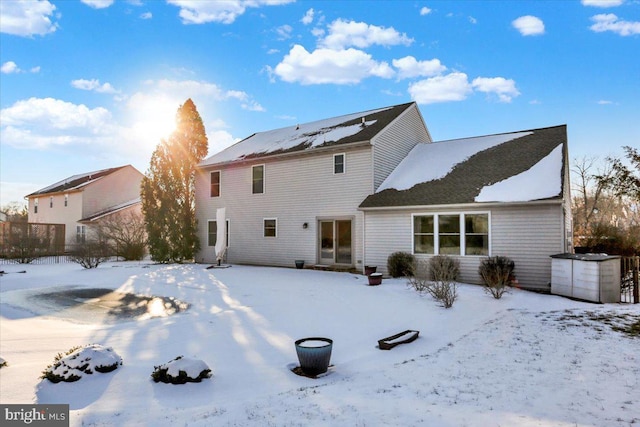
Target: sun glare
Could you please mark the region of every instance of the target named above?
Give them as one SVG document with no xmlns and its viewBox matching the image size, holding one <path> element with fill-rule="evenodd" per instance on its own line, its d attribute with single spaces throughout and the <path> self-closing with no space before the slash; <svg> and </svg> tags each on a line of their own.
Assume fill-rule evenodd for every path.
<svg viewBox="0 0 640 427">
<path fill-rule="evenodd" d="M 175 128 L 175 117 L 179 104 L 170 100 L 164 96 L 149 96 L 141 99 L 137 99 L 131 107 L 133 112 L 134 122 L 132 126 L 134 134 L 139 141 L 143 141 L 150 146 L 154 146 L 158 144 L 161 139 L 168 137 Z"/>
</svg>

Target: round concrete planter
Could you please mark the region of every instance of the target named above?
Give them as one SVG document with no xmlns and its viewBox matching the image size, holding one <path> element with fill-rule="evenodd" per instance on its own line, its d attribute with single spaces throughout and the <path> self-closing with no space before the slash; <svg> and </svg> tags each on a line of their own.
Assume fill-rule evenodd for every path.
<svg viewBox="0 0 640 427">
<path fill-rule="evenodd" d="M 329 366 L 333 342 L 330 338 L 313 337 L 296 340 L 295 345 L 296 351 L 300 365 L 300 367 L 305 374 L 311 376 L 315 376 L 327 372 Z"/>
</svg>

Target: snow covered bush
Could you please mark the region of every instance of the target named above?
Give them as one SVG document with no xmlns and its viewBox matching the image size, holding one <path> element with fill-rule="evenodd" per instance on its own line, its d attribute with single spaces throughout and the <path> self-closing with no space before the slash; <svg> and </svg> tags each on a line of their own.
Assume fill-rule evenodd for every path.
<svg viewBox="0 0 640 427">
<path fill-rule="evenodd" d="M 436 300 L 443 304 L 444 308 L 451 308 L 457 297 L 457 286 L 456 282 L 459 272 L 459 262 L 455 259 L 443 255 L 439 255 L 429 259 L 429 261 L 419 261 L 416 265 L 414 270 L 415 274 L 410 277 L 408 284 L 421 294 L 429 294 Z"/>
<path fill-rule="evenodd" d="M 53 364 L 48 366 L 43 372 L 41 378 L 46 379 L 54 383 L 58 383 L 62 381 L 69 382 L 78 381 L 85 374 L 93 374 L 93 372 L 105 373 L 110 372 L 118 368 L 122 363 L 122 359 L 111 347 L 107 347 L 97 344 L 89 344 L 91 345 L 73 347 L 64 354 L 60 353 L 55 357 Z"/>
<path fill-rule="evenodd" d="M 415 264 L 416 262 L 414 255 L 406 252 L 395 252 L 390 255 L 387 260 L 387 266 L 388 272 L 393 278 L 400 277 L 410 277 L 414 275 Z"/>
<path fill-rule="evenodd" d="M 500 299 L 512 284 L 513 278 L 513 273 L 515 266 L 514 261 L 507 257 L 499 256 L 490 257 L 482 261 L 479 267 L 479 272 L 484 282 L 484 288 L 486 292 L 491 294 L 496 299 Z"/>
<path fill-rule="evenodd" d="M 154 381 L 175 384 L 184 384 L 188 382 L 201 382 L 202 379 L 210 378 L 212 374 L 210 369 L 206 363 L 198 359 L 188 358 L 179 356 L 167 363 L 159 366 L 154 366 L 154 370 L 151 376 Z"/>
<path fill-rule="evenodd" d="M 0 368 L 5 367 L 8 365 L 6 361 L 7 360 L 4 360 L 1 356 L 0 358 Z"/>
</svg>

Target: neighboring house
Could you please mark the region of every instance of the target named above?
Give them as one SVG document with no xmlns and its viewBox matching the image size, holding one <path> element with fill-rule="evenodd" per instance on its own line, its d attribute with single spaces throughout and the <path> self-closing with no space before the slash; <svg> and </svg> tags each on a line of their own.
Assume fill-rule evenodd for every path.
<svg viewBox="0 0 640 427">
<path fill-rule="evenodd" d="M 199 165 L 196 183 L 196 207 L 201 245 L 196 261 L 214 263 L 218 208 L 225 208 L 228 246 L 226 262 L 278 266 L 294 266 L 294 260 L 304 260 L 307 264 L 361 270 L 367 265 L 377 265 L 379 271 L 385 274 L 387 257 L 394 251 L 412 252 L 420 259 L 444 252 L 461 261 L 461 281 L 479 283 L 477 268 L 481 260 L 490 255 L 505 255 L 514 258 L 520 285 L 545 289 L 550 281 L 551 255 L 569 250 L 571 223 L 570 218 L 566 126 L 499 135 L 433 143 L 417 105 L 408 103 L 255 134 L 206 159 Z"/>
<path fill-rule="evenodd" d="M 140 187 L 143 175 L 131 165 L 119 167 L 90 172 L 72 176 L 26 196 L 28 200 L 28 222 L 36 223 L 65 224 L 65 248 L 70 249 L 73 245 L 85 241 L 89 231 L 88 224 L 99 217 L 128 209 L 140 211 Z"/>
</svg>

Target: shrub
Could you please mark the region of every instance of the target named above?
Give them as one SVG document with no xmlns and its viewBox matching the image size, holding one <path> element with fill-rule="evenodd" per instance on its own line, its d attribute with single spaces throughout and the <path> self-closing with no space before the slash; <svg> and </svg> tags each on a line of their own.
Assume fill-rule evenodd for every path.
<svg viewBox="0 0 640 427">
<path fill-rule="evenodd" d="M 394 252 L 388 257 L 387 264 L 387 269 L 390 275 L 395 278 L 398 277 L 410 277 L 414 275 L 414 270 L 416 261 L 414 255 L 406 252 Z"/>
<path fill-rule="evenodd" d="M 188 358 L 179 356 L 165 364 L 158 366 L 154 366 L 154 370 L 151 375 L 154 382 L 161 382 L 175 384 L 184 384 L 188 382 L 199 382 L 212 376 L 211 371 L 204 361 Z"/>
<path fill-rule="evenodd" d="M 485 291 L 491 294 L 495 299 L 500 299 L 512 284 L 515 264 L 510 258 L 502 256 L 496 256 L 494 257 L 490 257 L 482 261 L 479 267 L 479 272 L 484 282 L 484 287 Z"/>
<path fill-rule="evenodd" d="M 122 365 L 122 360 L 120 356 L 114 352 L 112 348 L 103 346 L 96 344 L 73 347 L 65 353 L 59 353 L 54 359 L 54 363 L 48 366 L 42 373 L 41 378 L 46 379 L 54 383 L 65 382 L 74 382 L 80 380 L 84 374 L 93 374 L 93 370 L 100 373 L 106 373 L 115 370 L 118 366 Z"/>
<path fill-rule="evenodd" d="M 428 263 L 425 261 L 420 261 L 416 264 L 415 273 L 409 280 L 409 285 L 421 294 L 429 294 L 446 308 L 451 308 L 457 297 L 457 285 L 455 281 L 459 273 L 459 264 L 457 260 L 447 256 L 440 255 L 431 258 Z"/>
<path fill-rule="evenodd" d="M 75 246 L 74 250 L 70 256 L 71 261 L 79 264 L 86 269 L 97 268 L 99 264 L 107 261 L 110 259 L 108 246 L 101 242 L 96 240 L 91 240 L 79 244 Z"/>
<path fill-rule="evenodd" d="M 8 366 L 8 364 L 6 360 L 4 360 L 1 356 L 0 359 L 0 368 Z"/>
</svg>

